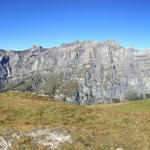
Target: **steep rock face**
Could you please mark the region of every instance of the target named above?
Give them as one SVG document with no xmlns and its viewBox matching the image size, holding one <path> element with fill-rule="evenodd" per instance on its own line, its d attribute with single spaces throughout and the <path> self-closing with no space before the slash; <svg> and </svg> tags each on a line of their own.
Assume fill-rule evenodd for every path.
<svg viewBox="0 0 150 150">
<path fill-rule="evenodd" d="M 17 90 L 35 92 L 41 94 L 46 94 L 54 98 L 65 102 L 86 105 L 101 103 L 110 103 L 118 101 L 126 101 L 129 97 L 133 98 L 146 97 L 150 92 L 150 50 L 143 51 L 139 51 L 133 48 L 133 47 L 126 49 L 120 46 L 120 44 L 115 41 L 107 41 L 103 43 L 97 42 L 86 41 L 82 42 L 77 41 L 70 44 L 62 44 L 60 47 L 56 47 L 47 49 L 33 45 L 32 48 L 24 51 L 8 51 L 0 50 L 0 87 L 1 91 L 13 90 Z"/>
</svg>

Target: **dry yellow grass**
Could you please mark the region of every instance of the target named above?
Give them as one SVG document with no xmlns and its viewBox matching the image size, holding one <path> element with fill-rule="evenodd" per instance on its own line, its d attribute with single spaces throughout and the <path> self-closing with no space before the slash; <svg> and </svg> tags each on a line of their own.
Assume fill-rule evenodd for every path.
<svg viewBox="0 0 150 150">
<path fill-rule="evenodd" d="M 72 105 L 64 103 L 54 101 L 49 98 L 31 94 L 8 92 L 10 93 L 6 93 L 0 94 L 0 128 L 12 128 L 20 131 L 33 129 L 41 127 L 56 127 L 64 129 L 72 135 L 74 139 L 74 143 L 71 145 L 67 144 L 67 143 L 60 146 L 59 149 L 72 150 L 115 150 L 120 147 L 124 150 L 149 150 L 150 148 L 150 100 L 146 100 L 127 103 L 122 104 L 102 105 L 86 106 Z M 27 139 L 27 145 L 32 148 L 28 149 L 37 149 L 33 146 L 29 144 Z"/>
</svg>

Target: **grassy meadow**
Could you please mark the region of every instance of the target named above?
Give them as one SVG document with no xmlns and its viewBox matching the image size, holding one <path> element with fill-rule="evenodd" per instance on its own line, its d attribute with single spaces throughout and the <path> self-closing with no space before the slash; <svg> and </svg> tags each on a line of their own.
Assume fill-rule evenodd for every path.
<svg viewBox="0 0 150 150">
<path fill-rule="evenodd" d="M 115 150 L 121 147 L 121 150 L 150 150 L 150 99 L 145 100 L 130 102 L 119 104 L 98 105 L 86 106 L 73 105 L 59 102 L 57 102 L 49 98 L 27 93 L 15 92 L 8 92 L 0 94 L 0 133 L 4 132 L 4 127 L 8 133 L 11 128 L 18 131 L 25 131 L 38 128 L 45 127 L 57 127 L 64 130 L 68 133 L 73 137 L 73 143 L 69 144 L 65 143 L 60 145 L 57 149 L 62 150 Z M 33 146 L 32 140 L 27 139 L 23 141 L 16 141 L 14 150 L 47 150 L 47 147 Z M 21 147 L 22 143 L 28 146 Z"/>
</svg>

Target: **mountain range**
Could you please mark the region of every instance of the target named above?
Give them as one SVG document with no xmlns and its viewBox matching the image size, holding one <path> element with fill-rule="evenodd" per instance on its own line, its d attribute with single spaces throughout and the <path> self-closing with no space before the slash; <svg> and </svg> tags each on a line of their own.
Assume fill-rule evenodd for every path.
<svg viewBox="0 0 150 150">
<path fill-rule="evenodd" d="M 110 41 L 101 42 L 97 41 L 77 41 L 67 44 L 63 43 L 60 47 L 46 48 L 39 46 L 32 45 L 32 48 L 21 51 L 8 50 L 8 51 L 0 49 L 0 92 L 11 91 L 23 91 L 46 95 L 56 100 L 74 104 L 86 105 L 99 104 L 105 104 L 117 102 L 122 102 L 130 100 L 136 100 L 150 97 L 150 50 L 138 50 L 133 47 L 125 48 L 121 46 L 118 42 L 110 40 Z"/>
</svg>

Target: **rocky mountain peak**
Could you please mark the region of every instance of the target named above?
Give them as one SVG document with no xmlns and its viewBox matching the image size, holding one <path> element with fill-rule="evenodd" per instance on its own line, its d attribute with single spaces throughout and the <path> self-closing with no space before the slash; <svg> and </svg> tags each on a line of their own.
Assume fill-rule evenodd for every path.
<svg viewBox="0 0 150 150">
<path fill-rule="evenodd" d="M 108 40 L 103 43 L 105 44 L 112 47 L 120 48 L 121 46 L 117 41 L 113 40 Z"/>
<path fill-rule="evenodd" d="M 33 44 L 32 45 L 32 50 L 38 49 L 37 48 L 37 46 Z"/>
</svg>

